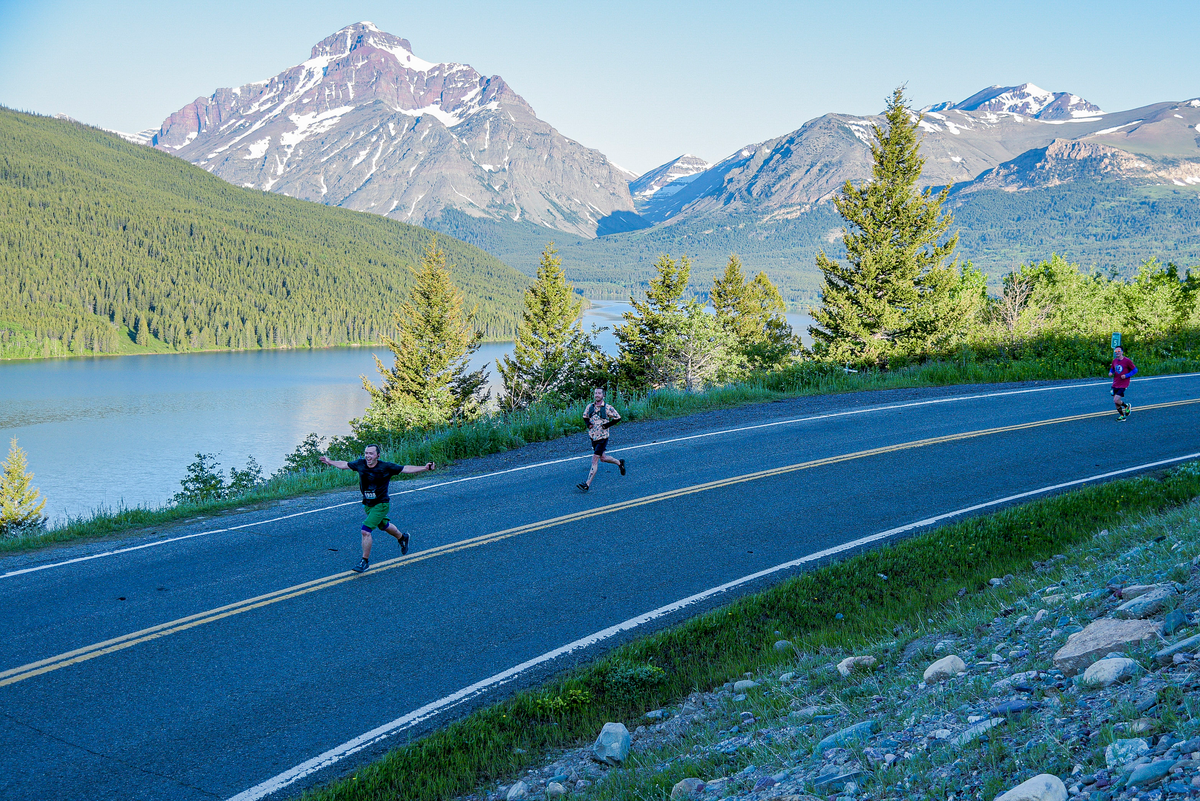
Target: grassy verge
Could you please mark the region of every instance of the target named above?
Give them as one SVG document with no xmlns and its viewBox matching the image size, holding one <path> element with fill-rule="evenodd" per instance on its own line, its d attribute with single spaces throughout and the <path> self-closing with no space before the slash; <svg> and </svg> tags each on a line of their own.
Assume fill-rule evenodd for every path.
<svg viewBox="0 0 1200 801">
<path fill-rule="evenodd" d="M 629 421 L 663 419 L 712 410 L 800 397 L 860 391 L 1019 381 L 1099 377 L 1102 352 L 1091 349 L 1039 351 L 1030 347 L 1022 359 L 1000 358 L 991 353 L 985 360 L 966 350 L 955 361 L 930 361 L 886 371 L 866 370 L 854 374 L 827 362 L 805 361 L 743 381 L 694 393 L 677 390 L 661 390 L 638 396 L 614 396 L 613 400 Z M 17 552 L 65 542 L 104 537 L 275 500 L 352 486 L 357 479 L 352 475 L 320 467 L 314 451 L 295 461 L 306 468 L 273 478 L 247 494 L 204 503 L 100 510 L 71 520 L 43 534 L 0 539 L 0 553 Z M 385 460 L 418 465 L 432 460 L 442 464 L 504 451 L 584 431 L 578 409 L 533 408 L 516 413 L 490 415 L 463 425 L 424 432 L 407 432 L 381 438 Z M 1157 375 L 1200 371 L 1200 349 L 1188 342 L 1149 350 L 1138 361 L 1141 375 Z M 339 439 L 329 447 L 334 458 L 348 458 L 360 453 L 363 443 L 353 439 Z"/>
<path fill-rule="evenodd" d="M 955 524 L 825 566 L 672 628 L 622 646 L 598 662 L 579 668 L 542 687 L 477 712 L 411 744 L 396 748 L 380 761 L 335 784 L 304 795 L 311 801 L 383 799 L 448 799 L 536 764 L 552 749 L 588 743 L 606 721 L 625 721 L 631 729 L 643 712 L 792 658 L 772 648 L 779 636 L 810 648 L 847 648 L 923 627 L 923 622 L 954 602 L 960 591 L 982 588 L 990 578 L 1028 570 L 1031 560 L 1043 560 L 1083 543 L 1100 530 L 1140 515 L 1176 507 L 1200 495 L 1200 466 L 1193 464 L 1155 476 L 1147 476 L 1095 486 Z"/>
</svg>

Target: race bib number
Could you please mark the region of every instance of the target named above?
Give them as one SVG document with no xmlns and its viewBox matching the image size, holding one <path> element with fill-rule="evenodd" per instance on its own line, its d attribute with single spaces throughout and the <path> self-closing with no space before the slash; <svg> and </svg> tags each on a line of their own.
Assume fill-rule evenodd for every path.
<svg viewBox="0 0 1200 801">
<path fill-rule="evenodd" d="M 375 499 L 376 495 L 375 490 L 363 490 L 363 497 L 366 499 L 371 500 Z"/>
</svg>

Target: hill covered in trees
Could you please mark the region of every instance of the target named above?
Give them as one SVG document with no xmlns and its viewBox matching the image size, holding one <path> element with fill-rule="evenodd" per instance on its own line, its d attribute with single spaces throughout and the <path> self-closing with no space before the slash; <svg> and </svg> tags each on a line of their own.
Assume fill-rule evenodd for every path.
<svg viewBox="0 0 1200 801">
<path fill-rule="evenodd" d="M 405 298 L 412 279 L 409 266 L 417 264 L 433 236 L 444 252 L 469 308 L 477 306 L 476 324 L 488 339 L 508 339 L 515 332 L 528 279 L 486 252 L 454 239 L 376 216 L 233 186 L 184 161 L 73 122 L 34 116 L 0 108 L 0 358 L 37 358 L 71 355 L 216 349 L 319 347 L 374 342 L 393 329 L 392 312 Z"/>
</svg>

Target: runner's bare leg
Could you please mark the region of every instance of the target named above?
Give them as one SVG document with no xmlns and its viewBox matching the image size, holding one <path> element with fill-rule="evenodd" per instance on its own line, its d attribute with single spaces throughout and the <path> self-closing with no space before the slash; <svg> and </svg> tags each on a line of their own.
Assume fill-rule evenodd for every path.
<svg viewBox="0 0 1200 801">
<path fill-rule="evenodd" d="M 371 530 L 364 528 L 362 530 L 362 554 L 364 559 L 369 559 L 373 542 Z"/>
</svg>

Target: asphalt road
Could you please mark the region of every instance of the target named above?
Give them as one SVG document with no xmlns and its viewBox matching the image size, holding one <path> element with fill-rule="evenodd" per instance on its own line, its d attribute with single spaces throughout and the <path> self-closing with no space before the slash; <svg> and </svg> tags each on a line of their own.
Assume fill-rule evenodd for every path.
<svg viewBox="0 0 1200 801">
<path fill-rule="evenodd" d="M 629 460 L 626 478 L 605 464 L 588 495 L 573 489 L 586 473 L 586 442 L 576 439 L 462 464 L 452 473 L 393 484 L 393 519 L 414 538 L 411 553 L 401 560 L 395 540 L 377 535 L 371 571 L 355 576 L 361 508 L 346 493 L 177 527 L 140 539 L 75 546 L 0 559 L 0 797 L 7 799 L 190 799 L 284 797 L 346 773 L 393 746 L 615 645 L 806 568 L 798 561 L 937 516 L 988 511 L 1026 493 L 1134 473 L 1200 451 L 1200 375 L 1134 380 L 1132 419 L 1117 423 L 1105 382 L 873 393 L 773 404 L 661 423 L 629 424 L 612 429 L 612 452 Z M 789 563 L 788 567 L 737 584 L 738 580 Z M 568 446 L 573 456 L 547 459 Z"/>
</svg>

